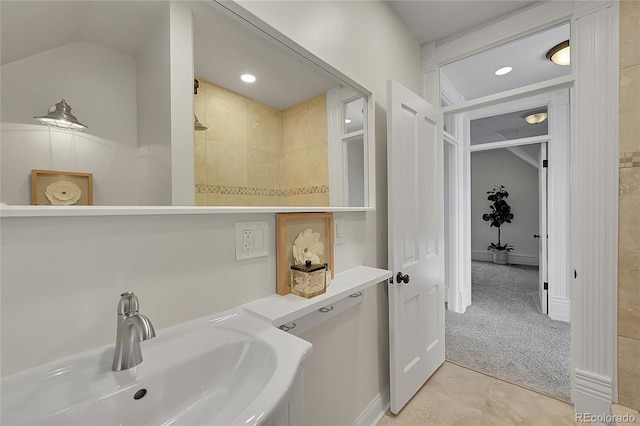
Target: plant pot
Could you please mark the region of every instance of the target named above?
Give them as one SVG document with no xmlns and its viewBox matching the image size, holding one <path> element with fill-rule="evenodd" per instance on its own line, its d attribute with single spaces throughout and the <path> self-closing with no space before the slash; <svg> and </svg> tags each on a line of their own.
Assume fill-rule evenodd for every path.
<svg viewBox="0 0 640 426">
<path fill-rule="evenodd" d="M 508 259 L 509 254 L 508 250 L 498 250 L 494 249 L 493 252 L 493 263 L 495 264 L 499 264 L 504 265 L 509 264 L 509 257 Z"/>
</svg>

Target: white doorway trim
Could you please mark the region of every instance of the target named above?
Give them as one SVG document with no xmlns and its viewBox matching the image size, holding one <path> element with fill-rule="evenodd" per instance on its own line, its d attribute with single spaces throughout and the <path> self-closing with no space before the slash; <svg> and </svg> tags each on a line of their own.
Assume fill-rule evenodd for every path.
<svg viewBox="0 0 640 426">
<path fill-rule="evenodd" d="M 571 274 L 570 261 L 570 172 L 570 151 L 569 88 L 549 93 L 467 112 L 466 116 L 469 120 L 545 106 L 549 115 L 549 131 L 546 135 L 474 145 L 470 145 L 468 130 L 464 135 L 464 145 L 470 154 L 474 152 L 548 142 L 548 155 L 550 159 L 548 170 L 548 202 L 547 210 L 549 214 L 548 226 L 549 242 L 548 267 L 549 297 L 548 314 L 552 319 L 569 322 L 571 306 L 570 293 Z M 459 228 L 465 230 L 460 239 L 450 241 L 450 246 L 471 245 L 471 232 L 470 219 L 466 212 L 471 210 L 471 193 L 470 182 L 460 186 L 464 200 L 468 200 L 468 204 L 463 203 L 461 212 L 451 220 L 465 221 L 459 224 Z M 460 280 L 451 284 L 454 288 L 454 292 L 461 293 L 463 299 L 471 303 L 471 280 Z M 461 265 L 464 269 L 461 273 L 470 276 L 470 258 L 465 258 Z M 470 175 L 470 160 L 464 163 L 468 169 L 464 172 Z M 463 312 L 469 305 L 462 305 L 459 312 Z"/>
<path fill-rule="evenodd" d="M 571 165 L 570 207 L 571 215 L 571 264 L 575 271 L 571 280 L 572 366 L 572 398 L 576 411 L 603 414 L 611 414 L 611 402 L 617 402 L 617 311 L 618 167 L 619 5 L 616 1 L 587 2 L 543 2 L 522 12 L 456 38 L 423 46 L 423 96 L 432 103 L 439 103 L 439 68 L 445 64 L 563 22 L 571 21 L 572 64 L 575 89 L 571 91 L 571 104 L 562 108 L 569 112 L 571 123 L 571 149 L 568 155 Z"/>
</svg>

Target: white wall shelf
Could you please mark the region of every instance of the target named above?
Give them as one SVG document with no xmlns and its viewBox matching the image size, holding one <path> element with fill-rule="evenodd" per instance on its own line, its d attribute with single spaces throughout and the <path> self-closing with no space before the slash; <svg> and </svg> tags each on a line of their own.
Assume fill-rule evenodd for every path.
<svg viewBox="0 0 640 426">
<path fill-rule="evenodd" d="M 392 276 L 392 272 L 387 270 L 364 266 L 359 266 L 352 269 L 336 274 L 326 292 L 322 295 L 307 299 L 291 294 L 284 296 L 275 294 L 241 305 L 245 309 L 263 319 L 270 322 L 275 326 L 286 324 L 310 314 L 314 314 L 322 308 L 326 308 L 351 295 L 363 291 L 367 288 L 386 280 Z M 348 306 L 359 303 L 364 297 L 353 298 L 354 302 Z M 327 319 L 331 317 L 330 313 L 343 311 L 335 309 L 325 315 Z"/>
<path fill-rule="evenodd" d="M 318 212 L 344 212 L 375 211 L 374 207 L 268 207 L 216 206 L 205 207 L 187 206 L 27 206 L 23 205 L 17 206 L 0 204 L 0 217 L 4 218 L 11 217 L 71 217 L 94 216 L 128 216 L 151 215 L 184 215 L 207 214 L 232 214 L 283 213 Z"/>
</svg>

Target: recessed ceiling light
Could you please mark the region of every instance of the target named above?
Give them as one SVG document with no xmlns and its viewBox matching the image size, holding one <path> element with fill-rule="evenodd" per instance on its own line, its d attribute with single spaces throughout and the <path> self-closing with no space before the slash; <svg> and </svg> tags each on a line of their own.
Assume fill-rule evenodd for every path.
<svg viewBox="0 0 640 426">
<path fill-rule="evenodd" d="M 499 76 L 507 74 L 512 71 L 512 67 L 510 67 L 506 66 L 508 67 L 503 67 L 495 71 L 495 75 L 497 75 Z"/>
<path fill-rule="evenodd" d="M 536 113 L 530 114 L 524 117 L 524 119 L 527 123 L 532 124 L 538 124 L 544 122 L 548 117 L 548 116 L 547 112 L 540 112 Z"/>
<path fill-rule="evenodd" d="M 345 123 L 348 124 L 349 124 L 353 121 L 347 118 L 346 120 L 345 118 Z"/>
<path fill-rule="evenodd" d="M 240 76 L 241 80 L 247 83 L 252 83 L 256 81 L 256 77 L 254 75 L 250 74 L 244 74 Z"/>
<path fill-rule="evenodd" d="M 559 65 L 566 66 L 570 65 L 570 45 L 569 40 L 567 40 L 561 43 L 560 43 L 549 50 L 546 55 L 546 58 L 555 63 Z"/>
</svg>

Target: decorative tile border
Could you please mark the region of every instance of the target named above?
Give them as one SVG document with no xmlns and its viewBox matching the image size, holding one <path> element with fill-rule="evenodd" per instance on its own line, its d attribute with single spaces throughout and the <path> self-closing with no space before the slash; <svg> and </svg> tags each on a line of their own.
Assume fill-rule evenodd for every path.
<svg viewBox="0 0 640 426">
<path fill-rule="evenodd" d="M 288 196 L 314 194 L 328 193 L 330 188 L 326 185 L 322 185 L 318 186 L 311 186 L 307 187 L 295 188 L 288 189 L 284 191 L 286 196 Z"/>
<path fill-rule="evenodd" d="M 619 162 L 619 168 L 640 167 L 640 151 L 636 151 L 634 152 L 628 152 L 620 153 Z"/>
<path fill-rule="evenodd" d="M 288 196 L 313 194 L 328 193 L 330 188 L 326 185 L 315 186 L 287 189 L 288 190 L 261 188 L 214 185 L 196 184 L 196 193 L 222 194 L 235 195 L 266 196 Z"/>
</svg>

